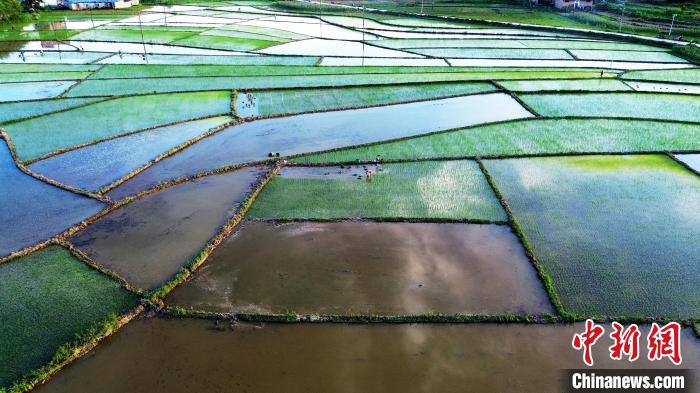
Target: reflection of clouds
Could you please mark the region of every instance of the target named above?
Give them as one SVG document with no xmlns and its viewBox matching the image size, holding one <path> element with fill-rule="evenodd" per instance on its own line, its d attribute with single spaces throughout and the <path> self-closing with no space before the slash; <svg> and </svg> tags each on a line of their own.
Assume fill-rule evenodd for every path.
<svg viewBox="0 0 700 393">
<path fill-rule="evenodd" d="M 700 193 L 697 179 L 690 176 L 676 176 L 678 184 L 683 186 L 672 189 L 664 188 L 664 193 L 663 204 L 668 210 L 674 222 L 674 226 L 679 226 L 685 228 L 695 228 L 697 234 L 697 229 L 700 224 Z"/>
<path fill-rule="evenodd" d="M 516 162 L 511 162 L 508 169 L 517 174 L 519 180 L 523 187 L 529 190 L 546 186 L 551 185 L 555 178 L 552 173 L 545 165 L 541 165 L 541 161 L 532 161 L 530 158 Z"/>
</svg>

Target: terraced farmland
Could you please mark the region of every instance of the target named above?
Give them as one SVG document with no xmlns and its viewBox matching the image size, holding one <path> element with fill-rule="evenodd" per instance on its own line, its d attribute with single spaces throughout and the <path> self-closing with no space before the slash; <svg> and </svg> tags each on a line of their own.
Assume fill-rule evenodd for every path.
<svg viewBox="0 0 700 393">
<path fill-rule="evenodd" d="M 229 0 L 142 6 L 116 10 L 44 11 L 15 25 L 0 24 L 0 362 L 0 393 L 107 391 L 463 391 L 464 385 L 492 391 L 559 391 L 564 369 L 582 368 L 581 356 L 570 343 L 585 321 L 638 323 L 645 338 L 653 323 L 680 322 L 685 369 L 700 366 L 700 264 L 700 67 L 678 46 L 690 43 L 620 34 L 437 18 L 334 4 Z M 613 361 L 599 345 L 595 368 L 669 368 L 670 361 Z"/>
</svg>

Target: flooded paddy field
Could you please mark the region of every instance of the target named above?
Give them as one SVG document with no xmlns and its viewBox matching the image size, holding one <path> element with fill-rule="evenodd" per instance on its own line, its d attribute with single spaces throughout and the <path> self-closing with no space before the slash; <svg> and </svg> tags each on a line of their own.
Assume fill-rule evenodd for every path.
<svg viewBox="0 0 700 393">
<path fill-rule="evenodd" d="M 257 325 L 241 324 L 231 331 L 225 322 L 217 324 L 210 320 L 151 319 L 132 322 L 89 356 L 76 362 L 36 391 L 44 393 L 73 392 L 87 387 L 105 392 L 187 392 L 205 387 L 210 391 L 237 389 L 259 392 L 306 392 L 310 391 L 347 392 L 379 391 L 384 392 L 463 392 L 466 385 L 476 392 L 512 391 L 529 392 L 558 391 L 566 382 L 562 369 L 579 367 L 581 355 L 569 348 L 573 334 L 584 329 L 583 324 L 565 325 L 472 324 L 468 325 L 277 325 L 273 324 Z M 684 365 L 692 370 L 700 367 L 700 351 L 698 340 L 688 328 L 682 332 Z M 597 368 L 620 367 L 607 356 L 607 347 L 596 346 L 593 354 Z M 637 369 L 667 367 L 669 363 L 650 362 L 641 359 L 630 367 Z M 644 335 L 648 330 L 644 325 L 641 329 Z"/>
<path fill-rule="evenodd" d="M 517 238 L 506 225 L 350 222 L 328 223 L 297 223 L 279 224 L 253 221 L 245 223 L 239 233 L 228 239 L 188 283 L 176 289 L 166 300 L 167 304 L 206 311 L 227 312 L 283 313 L 291 310 L 301 314 L 372 314 L 387 315 L 420 314 L 428 312 L 478 314 L 539 314 L 553 311 L 545 293 Z"/>
<path fill-rule="evenodd" d="M 32 117 L 52 112 L 60 111 L 100 100 L 103 98 L 65 98 L 67 99 L 31 100 L 17 100 L 13 102 L 8 102 L 0 103 L 0 123 L 19 120 L 25 118 Z"/>
<path fill-rule="evenodd" d="M 12 253 L 46 240 L 64 231 L 83 220 L 97 213 L 107 206 L 103 202 L 50 185 L 24 173 L 17 167 L 5 140 L 0 140 L 0 194 L 0 219 L 5 225 L 0 225 L 0 258 Z"/>
<path fill-rule="evenodd" d="M 687 165 L 694 170 L 700 172 L 700 154 L 678 154 L 674 157 Z"/>
<path fill-rule="evenodd" d="M 224 125 L 233 119 L 227 116 L 220 116 L 210 118 L 181 123 L 170 126 L 160 127 L 147 131 L 105 141 L 79 149 L 66 152 L 34 163 L 29 166 L 31 170 L 63 183 L 72 185 L 82 189 L 94 191 L 113 183 L 162 154 L 187 142 L 213 129 Z"/>
<path fill-rule="evenodd" d="M 7 83 L 0 86 L 0 102 L 15 101 L 22 101 L 39 99 L 52 98 L 57 96 L 76 83 L 75 81 L 53 81 L 49 82 L 41 82 Z"/>
<path fill-rule="evenodd" d="M 242 92 L 237 96 L 236 111 L 239 116 L 244 117 L 266 116 L 284 114 L 294 114 L 308 112 L 397 103 L 405 101 L 409 98 L 413 100 L 427 100 L 453 96 L 492 92 L 497 90 L 491 83 L 443 83 L 421 84 L 394 86 L 380 86 L 331 89 L 295 89 L 256 91 L 243 94 Z"/>
<path fill-rule="evenodd" d="M 467 96 L 404 104 L 375 107 L 361 109 L 307 114 L 248 122 L 230 127 L 185 149 L 176 155 L 162 160 L 109 193 L 116 200 L 154 186 L 163 181 L 204 172 L 231 165 L 254 162 L 268 159 L 271 153 L 287 156 L 311 151 L 331 149 L 349 145 L 374 142 L 379 140 L 411 136 L 460 127 L 477 123 L 483 123 L 509 119 L 531 117 L 530 113 L 509 96 L 501 93 L 487 95 Z M 398 123 L 391 119 L 402 119 Z"/>
<path fill-rule="evenodd" d="M 210 176 L 169 188 L 130 203 L 106 216 L 70 239 L 73 244 L 91 257 L 124 277 L 129 283 L 138 288 L 153 289 L 173 276 L 192 259 L 234 214 L 250 191 L 253 183 L 264 173 L 265 168 L 250 168 L 219 175 Z"/>
<path fill-rule="evenodd" d="M 549 116 L 617 117 L 661 119 L 694 122 L 698 121 L 697 115 L 700 111 L 700 96 L 672 94 L 645 94 L 623 93 L 589 93 L 584 95 L 570 94 L 563 95 L 555 94 L 536 94 L 532 95 L 526 94 L 520 96 L 525 103 L 542 115 Z M 590 105 L 583 106 L 579 105 L 581 99 L 585 99 Z"/>
<path fill-rule="evenodd" d="M 403 6 L 388 13 L 348 4 L 234 0 L 191 4 L 147 5 L 116 10 L 41 10 L 25 21 L 0 25 L 0 304 L 0 392 L 55 391 L 305 391 L 424 391 L 545 392 L 565 390 L 563 368 L 583 368 L 581 352 L 572 349 L 572 335 L 582 331 L 586 317 L 640 324 L 645 338 L 652 320 L 682 323 L 683 368 L 698 370 L 698 318 L 700 170 L 700 73 L 691 43 L 644 36 L 433 17 L 401 12 Z M 595 348 L 596 368 L 668 368 L 670 361 L 615 362 L 602 344 Z M 545 15 L 545 8 L 533 5 L 528 14 Z"/>
<path fill-rule="evenodd" d="M 124 97 L 95 103 L 70 110 L 49 114 L 4 126 L 16 147 L 19 158 L 23 160 L 34 159 L 56 151 L 140 130 L 180 121 L 223 114 L 230 112 L 230 92 L 201 92 L 178 95 L 159 95 Z M 76 123 L 76 117 L 84 120 Z"/>
<path fill-rule="evenodd" d="M 631 156 L 592 156 L 488 160 L 486 166 L 510 205 L 516 218 L 521 224 L 535 254 L 553 276 L 555 287 L 566 307 L 586 315 L 660 315 L 696 318 L 700 315 L 698 302 L 700 270 L 696 257 L 700 250 L 700 178 L 665 155 L 635 155 Z"/>
<path fill-rule="evenodd" d="M 700 68 L 696 68 L 675 70 L 656 70 L 634 71 L 628 72 L 622 75 L 622 79 L 627 79 L 664 82 L 671 82 L 697 84 L 698 78 L 700 75 Z"/>
<path fill-rule="evenodd" d="M 469 157 L 569 154 L 578 152 L 597 153 L 632 152 L 647 152 L 655 149 L 673 151 L 695 151 L 700 149 L 700 125 L 654 120 L 594 119 L 552 119 L 534 118 L 520 121 L 480 126 L 395 141 L 306 155 L 290 160 L 296 163 L 312 164 L 335 163 L 351 163 L 370 160 L 378 154 L 388 160 Z"/>
<path fill-rule="evenodd" d="M 256 219 L 313 220 L 356 218 L 368 218 L 388 220 L 421 220 L 499 222 L 507 220 L 503 209 L 476 162 L 468 160 L 458 161 L 442 161 L 387 164 L 378 169 L 374 164 L 358 167 L 341 177 L 333 174 L 350 169 L 335 167 L 284 170 L 270 182 L 251 209 L 249 216 Z M 364 173 L 365 169 L 376 171 L 369 180 Z M 322 170 L 324 175 L 317 176 Z"/>
<path fill-rule="evenodd" d="M 0 288 L 0 316 L 3 322 L 0 327 L 0 386 L 6 386 L 23 375 L 26 371 L 43 366 L 60 346 L 75 338 L 76 334 L 84 334 L 94 324 L 101 322 L 112 314 L 117 315 L 131 310 L 138 303 L 138 297 L 122 288 L 120 284 L 86 265 L 63 247 L 51 246 L 28 255 L 0 265 L 0 272 L 4 281 Z"/>
</svg>

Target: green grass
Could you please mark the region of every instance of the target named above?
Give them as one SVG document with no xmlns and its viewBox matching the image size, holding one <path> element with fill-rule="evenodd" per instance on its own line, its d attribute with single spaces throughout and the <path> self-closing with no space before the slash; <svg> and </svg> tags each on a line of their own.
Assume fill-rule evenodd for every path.
<svg viewBox="0 0 700 393">
<path fill-rule="evenodd" d="M 124 28 L 122 29 L 93 29 L 82 32 L 72 38 L 75 40 L 114 41 L 123 42 L 142 42 L 141 30 Z M 143 41 L 150 43 L 162 44 L 194 35 L 196 32 L 184 31 L 145 29 L 143 32 Z"/>
<path fill-rule="evenodd" d="M 92 72 L 72 71 L 54 71 L 52 72 L 36 72 L 32 73 L 28 72 L 12 73 L 0 73 L 0 83 L 12 82 L 48 81 L 57 80 L 79 80 L 88 77 Z"/>
<path fill-rule="evenodd" d="M 170 77 L 184 77 L 207 76 L 213 77 L 234 76 L 264 76 L 287 75 L 324 75 L 347 74 L 402 74 L 445 73 L 471 73 L 478 77 L 482 74 L 498 79 L 497 75 L 504 74 L 503 78 L 517 76 L 537 78 L 541 71 L 544 75 L 560 74 L 594 76 L 595 72 L 587 69 L 567 68 L 534 68 L 512 67 L 423 67 L 389 66 L 319 66 L 296 65 L 292 66 L 268 65 L 263 64 L 264 60 L 274 56 L 257 57 L 245 56 L 243 58 L 261 63 L 252 65 L 153 65 L 108 65 L 92 75 L 89 79 L 131 78 Z M 16 71 L 21 72 L 22 68 Z"/>
<path fill-rule="evenodd" d="M 384 165 L 384 172 L 374 174 L 371 181 L 349 177 L 344 178 L 294 177 L 282 175 L 274 178 L 263 191 L 249 212 L 249 218 L 280 219 L 339 219 L 356 217 L 382 219 L 428 219 L 505 221 L 507 217 L 475 161 L 443 161 L 433 162 L 390 164 Z M 330 167 L 328 172 L 339 170 Z"/>
<path fill-rule="evenodd" d="M 572 60 L 572 58 L 566 51 L 559 49 L 494 49 L 472 48 L 430 48 L 428 49 L 412 49 L 413 52 L 437 57 L 460 58 L 477 58 L 500 59 L 532 59 L 561 60 Z"/>
<path fill-rule="evenodd" d="M 700 68 L 691 68 L 687 69 L 665 70 L 630 71 L 623 74 L 622 79 L 635 79 L 651 81 L 668 82 L 691 83 L 700 83 Z"/>
<path fill-rule="evenodd" d="M 700 50 L 697 46 L 685 45 L 674 45 L 672 49 L 673 53 L 690 61 L 696 64 L 700 64 Z"/>
<path fill-rule="evenodd" d="M 602 41 L 577 41 L 561 39 L 553 40 L 542 40 L 530 39 L 526 40 L 510 39 L 470 39 L 394 39 L 374 40 L 369 42 L 376 45 L 397 49 L 424 48 L 495 48 L 534 49 L 588 49 L 611 50 L 626 50 L 663 51 L 667 49 L 639 44 L 633 44 Z"/>
<path fill-rule="evenodd" d="M 176 45 L 204 48 L 228 50 L 247 51 L 252 51 L 264 48 L 281 43 L 279 41 L 268 39 L 241 38 L 213 35 L 197 35 L 172 42 L 171 44 Z"/>
<path fill-rule="evenodd" d="M 287 42 L 290 40 L 274 36 L 250 32 L 228 29 L 212 29 L 205 32 L 201 33 L 201 36 L 216 36 L 221 37 L 242 38 L 262 40 L 272 41 L 279 42 Z"/>
<path fill-rule="evenodd" d="M 205 90 L 287 88 L 370 85 L 427 82 L 470 81 L 497 79 L 516 79 L 539 78 L 543 79 L 564 78 L 594 78 L 599 77 L 599 71 L 548 72 L 544 71 L 538 72 L 516 71 L 512 72 L 429 73 L 401 74 L 358 74 L 328 75 L 264 76 L 218 77 L 194 78 L 156 78 L 146 79 L 142 78 L 107 80 L 96 80 L 88 79 L 70 91 L 67 96 L 71 97 L 90 96 L 99 96 L 119 94 L 136 94 L 162 92 Z"/>
<path fill-rule="evenodd" d="M 300 34 L 294 33 L 289 31 L 278 29 L 255 26 L 250 26 L 239 24 L 232 25 L 228 25 L 218 28 L 214 31 L 221 33 L 225 31 L 239 35 L 242 33 L 256 34 L 261 36 L 276 37 L 277 39 L 288 40 L 298 40 L 310 37 Z"/>
<path fill-rule="evenodd" d="M 501 160 L 486 160 L 486 166 L 509 204 L 535 255 L 552 277 L 554 285 L 565 309 L 583 315 L 668 317 L 678 319 L 700 317 L 700 265 L 696 262 L 700 251 L 700 178 L 664 155 L 638 155 L 634 156 L 590 156 Z"/>
<path fill-rule="evenodd" d="M 659 94 L 621 93 L 590 93 L 588 94 L 523 94 L 519 97 L 528 105 L 543 116 L 585 116 L 608 117 L 622 117 L 656 119 L 688 121 L 698 122 L 700 110 L 700 96 Z"/>
<path fill-rule="evenodd" d="M 516 0 L 506 0 L 495 3 L 487 0 L 474 0 L 459 2 L 448 0 L 425 2 L 422 12 L 428 15 L 457 17 L 467 19 L 522 23 L 529 24 L 616 32 L 620 31 L 619 10 L 606 10 L 604 6 L 597 5 L 597 10 L 602 9 L 608 13 L 592 12 L 562 12 L 547 6 L 529 6 L 529 3 Z M 684 13 L 671 11 L 675 8 L 655 3 L 647 6 L 652 9 L 664 9 L 667 16 L 663 18 L 663 24 L 635 19 L 633 23 L 625 19 L 620 32 L 655 37 L 661 34 L 665 36 L 668 31 L 668 24 L 673 13 Z M 372 1 L 336 0 L 336 3 L 364 5 L 369 8 L 377 8 L 391 11 L 420 13 L 422 2 L 416 0 L 404 1 L 388 1 L 380 2 Z M 319 7 L 315 4 L 305 4 L 288 1 L 281 1 L 274 4 L 275 7 L 288 10 L 301 10 L 312 13 L 327 12 L 348 14 L 353 13 L 359 14 L 359 11 L 343 9 L 331 5 Z M 700 35 L 695 28 L 674 27 L 674 35 L 681 34 L 687 39 L 697 39 Z M 628 3 L 630 10 L 639 4 Z M 675 7 L 677 9 L 690 9 L 686 7 Z M 606 4 L 616 6 L 611 1 Z M 686 22 L 692 26 L 696 22 Z M 372 17 L 380 16 L 372 13 Z M 686 5 L 694 2 L 685 2 Z"/>
<path fill-rule="evenodd" d="M 0 103 L 0 123 L 4 122 L 42 114 L 49 112 L 66 109 L 78 105 L 80 105 L 99 100 L 99 98 L 73 98 L 71 99 L 60 99 L 7 103 Z"/>
<path fill-rule="evenodd" d="M 18 41 L 41 40 L 67 40 L 81 31 L 74 30 L 37 30 L 35 31 L 0 31 L 0 41 Z"/>
<path fill-rule="evenodd" d="M 0 275 L 4 283 L 0 286 L 0 337 L 0 387 L 6 387 L 29 371 L 40 367 L 49 361 L 60 346 L 74 339 L 76 335 L 83 333 L 96 323 L 100 322 L 112 314 L 121 314 L 136 306 L 137 297 L 123 289 L 117 282 L 89 267 L 77 259 L 67 250 L 58 246 L 51 246 L 42 250 L 0 266 Z"/>
<path fill-rule="evenodd" d="M 680 150 L 700 150 L 700 127 L 694 125 L 642 120 L 592 119 L 528 119 L 519 121 L 473 127 L 461 130 L 360 147 L 351 148 L 299 157 L 290 161 L 302 163 L 332 163 L 366 161 L 371 160 L 379 153 L 386 159 L 400 159 L 462 157 L 589 152 L 626 152 Z"/>
<path fill-rule="evenodd" d="M 205 92 L 127 97 L 104 101 L 67 111 L 51 114 L 12 124 L 5 127 L 15 144 L 20 160 L 26 160 L 38 157 L 51 152 L 140 129 L 152 127 L 162 124 L 215 115 L 230 113 L 230 92 L 226 91 L 217 92 Z"/>
<path fill-rule="evenodd" d="M 573 50 L 569 51 L 579 60 L 593 60 L 616 61 L 650 62 L 685 62 L 685 60 L 674 55 L 668 52 L 654 51 L 632 51 L 610 50 Z"/>
<path fill-rule="evenodd" d="M 452 96 L 495 91 L 495 87 L 488 83 L 437 83 L 431 84 L 388 86 L 358 87 L 345 88 L 284 90 L 253 92 L 249 95 L 239 92 L 237 110 L 240 116 L 287 114 L 325 110 L 369 106 Z M 250 108 L 245 107 L 251 103 L 249 96 L 254 97 L 255 108 Z"/>
<path fill-rule="evenodd" d="M 632 89 L 624 83 L 618 80 L 610 78 L 602 78 L 598 79 L 576 80 L 532 80 L 502 81 L 498 84 L 511 91 L 518 92 L 553 91 L 631 91 Z"/>
</svg>

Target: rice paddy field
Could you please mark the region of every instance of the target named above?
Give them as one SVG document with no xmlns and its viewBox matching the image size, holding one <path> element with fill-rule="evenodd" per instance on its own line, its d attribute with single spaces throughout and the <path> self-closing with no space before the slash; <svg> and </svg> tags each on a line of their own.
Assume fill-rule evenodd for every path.
<svg viewBox="0 0 700 393">
<path fill-rule="evenodd" d="M 0 379 L 0 393 L 47 392 L 299 391 L 360 392 L 484 391 L 554 392 L 566 390 L 562 370 L 586 367 L 571 341 L 590 318 L 612 332 L 610 322 L 637 323 L 645 338 L 653 323 L 680 323 L 684 368 L 697 371 L 700 361 L 700 70 L 689 42 L 583 30 L 412 14 L 393 7 L 389 13 L 345 4 L 224 0 L 141 5 L 119 10 L 45 11 L 19 22 L 0 23 Z M 644 342 L 639 363 L 609 359 L 605 345 L 597 345 L 595 368 L 674 369 L 670 360 L 647 361 Z"/>
</svg>

